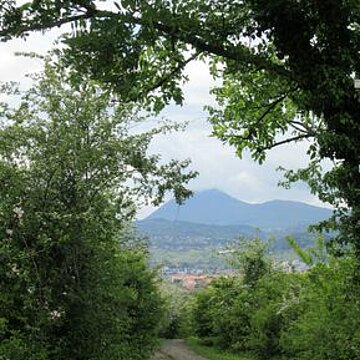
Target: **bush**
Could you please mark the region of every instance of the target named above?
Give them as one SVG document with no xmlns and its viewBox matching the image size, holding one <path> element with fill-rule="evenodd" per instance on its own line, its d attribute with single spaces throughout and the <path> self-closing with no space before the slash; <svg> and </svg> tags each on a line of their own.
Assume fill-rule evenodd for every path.
<svg viewBox="0 0 360 360">
<path fill-rule="evenodd" d="M 357 266 L 355 261 L 350 259 L 342 259 L 340 260 L 332 260 L 326 265 L 317 265 L 307 273 L 307 281 L 305 290 L 300 298 L 302 309 L 299 315 L 282 334 L 281 343 L 283 351 L 292 358 L 300 360 L 310 359 L 319 360 L 325 358 L 331 360 L 341 360 L 360 359 L 360 344 L 359 340 L 360 316 L 360 306 L 358 302 L 360 291 L 359 284 L 353 281 Z"/>
<path fill-rule="evenodd" d="M 191 304 L 190 302 L 191 296 L 183 289 L 174 285 L 163 283 L 162 286 L 162 294 L 165 304 L 165 309 L 162 321 L 159 335 L 164 338 L 170 339 L 181 338 L 186 338 L 192 334 L 191 322 Z"/>
</svg>

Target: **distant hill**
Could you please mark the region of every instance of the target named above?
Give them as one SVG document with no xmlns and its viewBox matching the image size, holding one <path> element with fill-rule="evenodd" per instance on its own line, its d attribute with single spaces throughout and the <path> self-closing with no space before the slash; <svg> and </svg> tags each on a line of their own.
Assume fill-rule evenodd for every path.
<svg viewBox="0 0 360 360">
<path fill-rule="evenodd" d="M 273 238 L 271 249 L 274 254 L 285 254 L 290 253 L 290 248 L 285 238 L 291 234 L 303 248 L 313 245 L 315 235 L 307 233 L 306 229 L 308 225 L 325 219 L 331 216 L 331 210 L 291 201 L 272 201 L 261 204 L 251 204 L 240 201 L 218 190 L 208 190 L 196 194 L 182 206 L 178 206 L 174 201 L 169 201 L 145 219 L 135 223 L 136 227 L 139 234 L 145 235 L 149 238 L 152 263 L 157 264 L 166 264 L 170 266 L 179 266 L 208 269 L 209 270 L 228 266 L 222 257 L 216 254 L 237 238 L 242 237 L 250 239 L 259 235 L 263 240 Z"/>
<path fill-rule="evenodd" d="M 138 221 L 135 224 L 138 234 L 142 236 L 146 236 L 149 240 L 151 259 L 150 263 L 153 265 L 166 265 L 170 267 L 189 267 L 193 269 L 204 269 L 211 272 L 217 269 L 225 269 L 229 268 L 229 264 L 225 261 L 225 257 L 219 254 L 231 244 L 235 242 L 240 237 L 247 239 L 253 238 L 257 236 L 264 240 L 270 240 L 270 250 L 275 256 L 288 258 L 294 256 L 290 250 L 290 247 L 286 240 L 287 235 L 293 236 L 301 247 L 307 247 L 313 245 L 315 235 L 307 233 L 304 228 L 284 228 L 280 230 L 271 232 L 259 231 L 258 229 L 245 225 L 215 225 L 201 224 L 179 221 L 172 221 L 161 219 L 146 220 Z"/>
<path fill-rule="evenodd" d="M 175 249 L 198 249 L 208 247 L 222 247 L 233 241 L 240 236 L 251 237 L 257 235 L 258 231 L 252 227 L 244 225 L 230 225 L 226 226 L 216 225 L 199 224 L 179 221 L 172 221 L 161 219 L 150 219 L 136 222 L 136 227 L 139 233 L 149 236 L 152 248 Z"/>
<path fill-rule="evenodd" d="M 260 204 L 250 204 L 234 198 L 218 190 L 208 190 L 197 193 L 183 205 L 179 207 L 173 199 L 162 206 L 145 219 L 148 220 L 157 220 L 161 219 L 173 222 L 175 221 L 211 225 L 246 225 L 255 228 L 259 228 L 266 231 L 277 230 L 300 227 L 305 227 L 310 224 L 325 220 L 331 216 L 332 211 L 328 209 L 309 205 L 301 202 L 276 200 L 267 202 Z"/>
<path fill-rule="evenodd" d="M 229 269 L 229 265 L 225 260 L 225 256 L 218 253 L 223 250 L 230 244 L 240 237 L 251 238 L 260 234 L 257 229 L 244 225 L 231 225 L 227 226 L 200 224 L 178 221 L 172 221 L 161 219 L 137 221 L 135 224 L 138 234 L 144 235 L 148 238 L 150 245 L 150 264 L 157 266 L 160 264 L 165 265 L 171 268 L 188 268 L 192 271 L 199 271 L 199 269 L 209 272 L 217 271 L 223 269 Z"/>
</svg>

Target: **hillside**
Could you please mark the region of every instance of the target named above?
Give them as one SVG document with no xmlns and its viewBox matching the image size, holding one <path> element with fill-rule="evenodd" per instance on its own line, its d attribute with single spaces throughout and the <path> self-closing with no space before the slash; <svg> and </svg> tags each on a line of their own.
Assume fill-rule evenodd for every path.
<svg viewBox="0 0 360 360">
<path fill-rule="evenodd" d="M 233 241 L 240 236 L 251 237 L 259 233 L 256 229 L 245 225 L 231 225 L 227 226 L 200 224 L 178 221 L 170 221 L 162 219 L 140 221 L 136 223 L 137 228 L 140 233 L 148 236 L 151 244 L 151 248 L 157 248 L 177 250 L 198 249 L 206 247 L 222 247 Z"/>
<path fill-rule="evenodd" d="M 135 223 L 138 233 L 148 238 L 150 244 L 151 262 L 154 265 L 162 264 L 172 268 L 181 268 L 202 269 L 208 272 L 224 269 L 229 267 L 225 260 L 224 256 L 219 253 L 233 243 L 240 237 L 244 237 L 249 239 L 255 236 L 259 236 L 265 240 L 273 239 L 271 242 L 271 250 L 276 258 L 293 258 L 294 256 L 286 240 L 286 236 L 292 235 L 300 245 L 305 248 L 313 244 L 315 235 L 307 233 L 305 228 L 301 228 L 295 229 L 285 228 L 280 231 L 266 232 L 247 226 L 237 225 L 230 225 L 226 226 L 218 225 L 209 225 L 175 221 L 170 221 L 161 219 L 139 221 Z"/>
<path fill-rule="evenodd" d="M 152 256 L 152 262 L 156 264 L 166 264 L 170 266 L 189 266 L 193 268 L 213 269 L 227 266 L 223 258 L 216 253 L 240 237 L 251 238 L 258 235 L 263 239 L 272 238 L 272 251 L 279 256 L 287 256 L 291 253 L 290 248 L 285 239 L 287 235 L 292 235 L 303 248 L 313 244 L 314 235 L 306 232 L 308 225 L 328 218 L 331 214 L 330 210 L 305 204 L 299 202 L 275 200 L 261 204 L 249 204 L 238 200 L 218 190 L 211 190 L 198 193 L 182 206 L 176 205 L 174 201 L 169 201 L 144 220 L 135 222 L 139 233 L 148 237 Z"/>
</svg>

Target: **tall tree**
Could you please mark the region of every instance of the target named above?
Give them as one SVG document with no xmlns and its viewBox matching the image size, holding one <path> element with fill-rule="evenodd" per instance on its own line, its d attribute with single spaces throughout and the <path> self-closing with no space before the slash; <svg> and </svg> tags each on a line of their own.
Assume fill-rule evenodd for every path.
<svg viewBox="0 0 360 360">
<path fill-rule="evenodd" d="M 132 129 L 142 118 L 133 105 L 119 103 L 115 95 L 100 88 L 93 80 L 75 78 L 59 63 L 51 63 L 47 60 L 44 73 L 37 77 L 36 84 L 19 99 L 14 109 L 2 103 L 0 120 L 0 359 L 68 359 L 143 359 L 148 357 L 156 340 L 156 332 L 162 306 L 153 273 L 148 270 L 146 255 L 126 230 L 128 222 L 133 219 L 137 202 L 142 198 L 159 202 L 163 197 L 165 191 L 173 189 L 179 200 L 189 193 L 184 186 L 195 174 L 185 170 L 187 162 L 173 162 L 161 165 L 159 156 L 147 154 L 148 145 L 156 134 L 171 130 L 169 125 L 143 132 Z"/>
<path fill-rule="evenodd" d="M 71 22 L 75 30 L 64 39 L 68 46 L 64 52 L 69 64 L 112 87 L 127 100 L 146 96 L 146 104 L 158 110 L 172 99 L 182 103 L 181 82 L 184 78 L 182 70 L 188 62 L 196 58 L 210 57 L 213 73 L 224 78 L 223 86 L 215 91 L 222 109 L 211 109 L 211 118 L 216 136 L 234 146 L 240 156 L 244 148 L 250 148 L 255 159 L 263 162 L 267 150 L 282 144 L 312 138 L 313 142 L 309 149 L 311 160 L 308 168 L 287 174 L 290 181 L 301 179 L 307 181 L 320 198 L 336 205 L 345 205 L 339 213 L 343 230 L 339 239 L 353 244 L 360 256 L 359 226 L 360 206 L 360 176 L 358 167 L 360 162 L 360 114 L 359 97 L 353 86 L 354 74 L 360 74 L 360 4 L 358 0 L 330 0 L 325 2 L 317 0 L 220 0 L 146 1 L 138 0 L 116 1 L 113 6 L 104 8 L 101 3 L 86 1 L 33 1 L 17 7 L 13 1 L 5 1 L 0 10 L 2 14 L 0 36 L 5 40 L 36 30 L 43 30 Z M 325 158 L 334 162 L 334 169 L 322 175 L 320 160 Z M 216 62 L 221 62 L 220 70 L 216 68 Z M 287 137 L 279 140 L 279 134 Z"/>
</svg>

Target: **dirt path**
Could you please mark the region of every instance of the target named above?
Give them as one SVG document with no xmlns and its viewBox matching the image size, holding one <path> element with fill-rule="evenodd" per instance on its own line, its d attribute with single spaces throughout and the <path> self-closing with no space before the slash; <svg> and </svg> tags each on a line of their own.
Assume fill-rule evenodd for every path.
<svg viewBox="0 0 360 360">
<path fill-rule="evenodd" d="M 188 348 L 184 341 L 184 340 L 177 339 L 175 340 L 168 340 L 163 344 L 161 348 L 154 356 L 153 360 L 208 360 L 203 357 L 196 354 Z"/>
</svg>

